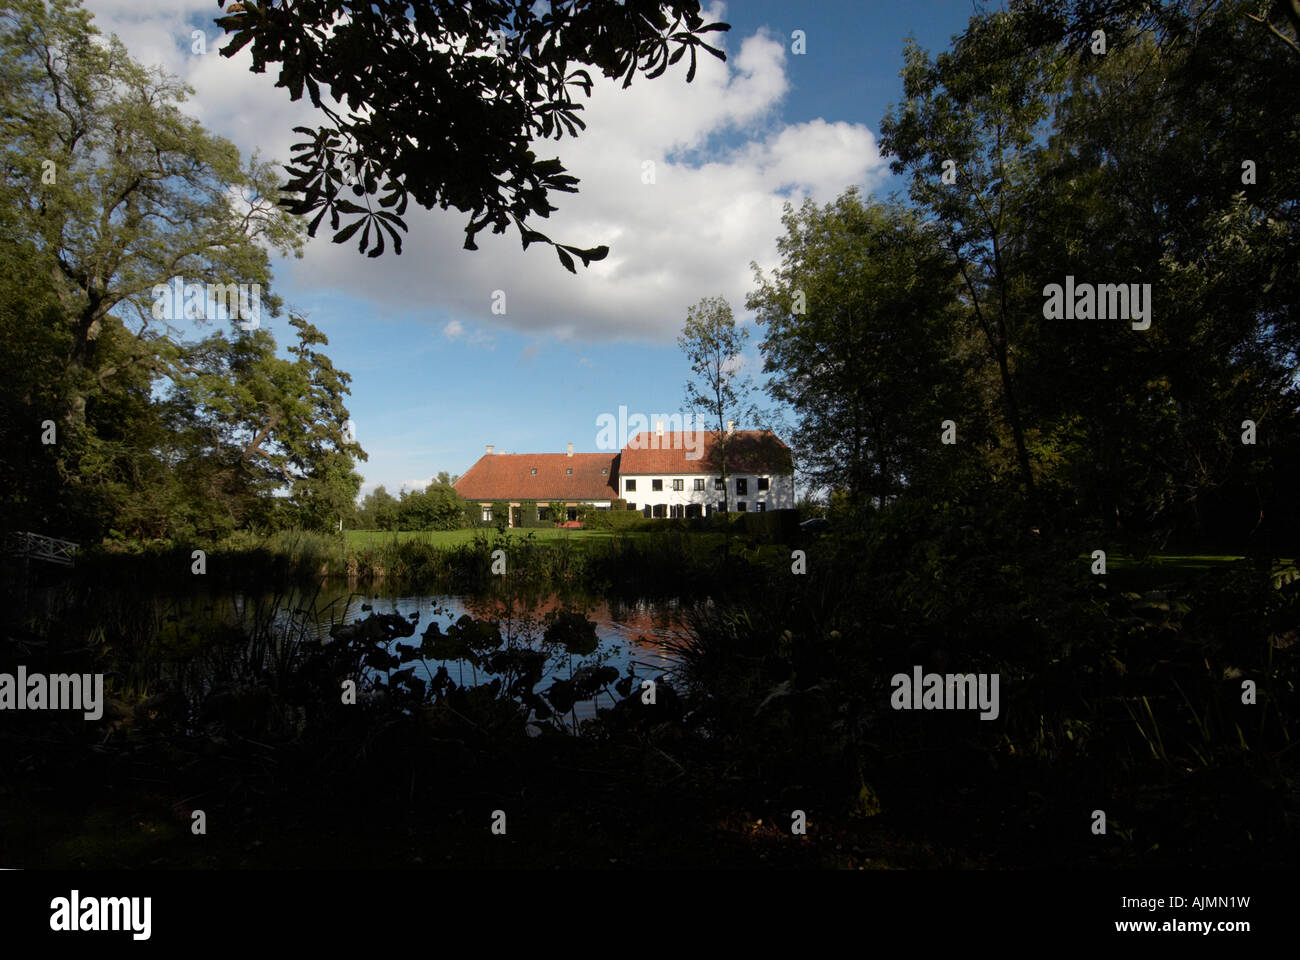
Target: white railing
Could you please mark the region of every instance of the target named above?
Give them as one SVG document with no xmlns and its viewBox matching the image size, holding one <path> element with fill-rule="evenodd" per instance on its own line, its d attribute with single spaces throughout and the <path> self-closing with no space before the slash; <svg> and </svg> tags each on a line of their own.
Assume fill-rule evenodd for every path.
<svg viewBox="0 0 1300 960">
<path fill-rule="evenodd" d="M 6 537 L 4 547 L 6 553 L 30 559 L 35 559 L 68 566 L 72 565 L 80 546 L 76 542 L 49 537 L 29 532 L 13 532 Z"/>
</svg>

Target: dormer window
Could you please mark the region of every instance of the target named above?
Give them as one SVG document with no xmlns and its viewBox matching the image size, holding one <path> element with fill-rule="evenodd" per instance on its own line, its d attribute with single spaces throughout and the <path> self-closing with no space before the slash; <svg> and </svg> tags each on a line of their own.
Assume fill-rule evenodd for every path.
<svg viewBox="0 0 1300 960">
<path fill-rule="evenodd" d="M 532 476 L 537 474 L 537 468 L 533 467 L 530 472 Z"/>
<path fill-rule="evenodd" d="M 572 475 L 573 471 L 572 468 L 566 468 L 566 475 Z"/>
<path fill-rule="evenodd" d="M 607 475 L 608 473 L 608 468 L 602 468 L 601 470 L 601 474 L 603 475 Z"/>
</svg>

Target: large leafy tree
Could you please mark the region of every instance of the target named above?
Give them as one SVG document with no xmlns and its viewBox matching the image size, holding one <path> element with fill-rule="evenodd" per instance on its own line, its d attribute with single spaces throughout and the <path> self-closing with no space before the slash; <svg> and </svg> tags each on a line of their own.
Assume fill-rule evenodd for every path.
<svg viewBox="0 0 1300 960">
<path fill-rule="evenodd" d="M 1259 24 L 1250 18 L 1252 4 L 1238 2 L 1201 11 L 1195 36 L 1176 43 L 1157 30 L 1111 29 L 1108 54 L 1101 58 L 1066 50 L 1070 76 L 1046 154 L 1038 213 L 1026 235 L 1042 274 L 1151 282 L 1155 296 L 1153 327 L 1139 335 L 1108 323 L 1037 324 L 1030 352 L 1056 361 L 1041 365 L 1028 389 L 1039 424 L 1050 433 L 1082 501 L 1110 524 L 1135 532 L 1197 527 L 1212 522 L 1202 505 L 1229 484 L 1257 503 L 1252 523 L 1266 510 L 1260 491 L 1277 440 L 1289 433 L 1297 403 L 1293 389 L 1300 280 L 1300 223 L 1295 187 L 1300 171 L 1300 112 L 1287 88 L 1295 57 L 1285 45 L 1260 42 Z M 1257 445 L 1242 445 L 1240 437 L 1245 418 L 1263 424 Z"/>
<path fill-rule="evenodd" d="M 84 419 L 87 401 L 103 392 L 130 365 L 163 371 L 174 357 L 162 325 L 153 317 L 153 288 L 178 276 L 199 284 L 258 283 L 268 309 L 275 313 L 279 303 L 270 293 L 269 247 L 286 254 L 301 252 L 302 226 L 279 207 L 273 165 L 243 161 L 233 144 L 206 131 L 177 108 L 191 91 L 175 79 L 135 63 L 117 38 L 104 39 L 77 0 L 16 0 L 0 12 L 0 159 L 4 172 L 0 198 L 13 228 L 33 241 L 40 268 L 50 276 L 65 317 L 67 406 L 61 419 L 74 428 Z M 134 342 L 128 354 L 109 364 L 99 352 L 101 332 L 113 324 L 127 324 Z"/>
<path fill-rule="evenodd" d="M 297 146 L 286 191 L 292 211 L 314 215 L 309 228 L 313 235 L 327 213 L 335 242 L 346 242 L 360 230 L 359 250 L 381 255 L 387 234 L 400 254 L 404 212 L 410 199 L 425 209 L 453 207 L 470 215 L 464 247 L 476 250 L 474 235 L 488 226 L 498 235 L 514 225 L 526 250 L 532 242 L 552 243 L 562 264 L 573 272 L 575 256 L 587 264 L 608 255 L 606 246 L 583 248 L 556 243 L 530 225 L 530 218 L 550 216 L 550 191 L 575 192 L 577 182 L 556 158 L 540 159 L 531 147 L 535 140 L 576 134 L 584 125 L 574 91 L 592 92 L 591 68 L 628 85 L 638 72 L 654 78 L 689 54 L 688 82 L 694 77 L 699 48 L 723 60 L 725 54 L 700 39 L 706 32 L 730 29 L 726 24 L 704 22 L 698 0 L 568 0 L 543 5 L 527 0 L 322 0 L 310 3 L 267 0 L 218 1 L 228 14 L 215 21 L 232 35 L 222 54 L 228 57 L 250 44 L 255 73 L 279 64 L 278 82 L 296 101 L 305 93 L 330 121 L 316 128 L 295 128 L 310 138 Z"/>
<path fill-rule="evenodd" d="M 1221 510 L 1225 497 L 1257 499 L 1256 521 L 1279 504 L 1266 501 L 1288 454 L 1274 444 L 1295 420 L 1294 374 L 1300 278 L 1295 183 L 1300 173 L 1300 116 L 1290 92 L 1295 52 L 1262 27 L 1254 1 L 1153 5 L 1120 3 L 1012 3 L 1009 10 L 977 15 L 950 51 L 932 60 L 910 45 L 904 75 L 906 100 L 884 120 L 884 143 L 898 172 L 912 172 L 912 199 L 938 225 L 961 273 L 964 311 L 983 343 L 1025 485 L 1050 477 L 1068 485 L 1079 510 L 1131 535 L 1156 538 L 1177 527 L 1201 526 L 1207 496 Z M 1141 333 L 1112 320 L 1046 321 L 1042 313 L 1044 287 L 1071 275 L 1081 282 L 1151 284 L 1153 325 Z M 1269 423 L 1265 439 L 1253 447 L 1239 440 L 1245 418 Z M 1107 32 L 1104 55 L 1085 42 L 1097 28 Z"/>
<path fill-rule="evenodd" d="M 844 490 L 853 502 L 884 501 L 937 465 L 942 419 L 961 419 L 964 442 L 974 435 L 971 420 L 959 413 L 955 352 L 948 320 L 956 301 L 955 270 L 937 234 L 900 206 L 867 201 L 853 188 L 824 208 L 807 199 L 799 212 L 787 207 L 783 221 L 787 233 L 777 241 L 782 264 L 767 277 L 754 265 L 756 286 L 746 302 L 767 334 L 761 345 L 769 394 L 794 410 L 799 422 L 792 439 L 800 464 L 814 485 Z"/>
<path fill-rule="evenodd" d="M 243 525 L 260 524 L 328 529 L 350 513 L 362 480 L 352 467 L 367 455 L 345 432 L 349 413 L 343 403 L 351 377 L 339 371 L 317 347 L 328 344 L 323 333 L 296 315 L 290 319 L 298 341 L 287 349 L 293 359 L 277 356 L 273 337 L 263 329 L 230 342 L 223 333 L 213 335 L 187 349 L 187 374 L 179 378 L 169 401 L 174 429 L 184 438 L 185 458 L 175 466 L 191 489 L 195 514 L 184 528 L 209 536 Z"/>
<path fill-rule="evenodd" d="M 1032 218 L 1041 180 L 1036 159 L 1060 84 L 1050 52 L 1025 47 L 1010 15 L 999 13 L 974 18 L 951 50 L 932 59 L 912 40 L 906 45 L 903 75 L 905 99 L 882 120 L 881 150 L 892 157 L 891 170 L 911 174 L 910 193 L 916 205 L 936 222 L 961 276 L 967 318 L 983 337 L 990 361 L 995 365 L 1005 419 L 1022 485 L 1032 491 L 1034 484 L 1026 419 L 1017 374 L 1019 340 L 1036 313 L 1027 268 L 1026 226 Z"/>
<path fill-rule="evenodd" d="M 245 284 L 255 316 L 278 316 L 279 300 L 270 293 L 270 252 L 300 253 L 305 228 L 279 204 L 273 167 L 255 160 L 245 164 L 234 145 L 207 132 L 178 109 L 188 90 L 173 79 L 135 64 L 117 39 L 103 39 L 77 0 L 17 0 L 0 10 L 0 255 L 0 348 L 7 369 L 23 371 L 0 387 L 14 462 L 6 463 L 8 521 L 83 538 L 109 531 L 146 536 L 212 535 L 242 523 L 297 523 L 323 527 L 351 508 L 359 482 L 352 468 L 360 449 L 341 440 L 348 380 L 318 348 L 326 339 L 305 321 L 293 319 L 299 337 L 289 359 L 277 358 L 271 334 L 201 303 L 198 323 L 229 318 L 233 329 L 187 346 L 156 292 L 177 277 L 199 286 Z M 46 420 L 56 423 L 57 442 L 41 444 Z"/>
</svg>

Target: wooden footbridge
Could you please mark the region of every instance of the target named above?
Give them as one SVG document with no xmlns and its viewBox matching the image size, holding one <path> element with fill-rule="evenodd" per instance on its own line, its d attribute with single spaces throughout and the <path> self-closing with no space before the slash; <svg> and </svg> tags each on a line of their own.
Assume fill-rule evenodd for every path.
<svg viewBox="0 0 1300 960">
<path fill-rule="evenodd" d="M 6 554 L 29 560 L 39 560 L 65 566 L 72 566 L 80 545 L 75 542 L 46 536 L 30 532 L 12 532 L 5 537 L 3 549 Z"/>
</svg>

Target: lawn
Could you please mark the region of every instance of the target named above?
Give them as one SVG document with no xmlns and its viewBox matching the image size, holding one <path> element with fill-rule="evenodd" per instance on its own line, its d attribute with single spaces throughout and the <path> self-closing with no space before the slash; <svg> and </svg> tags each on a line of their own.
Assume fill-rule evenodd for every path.
<svg viewBox="0 0 1300 960">
<path fill-rule="evenodd" d="M 1208 572 L 1229 567 L 1246 559 L 1242 556 L 1201 554 L 1152 554 L 1142 560 L 1118 554 L 1108 554 L 1106 562 L 1108 574 L 1113 574 L 1120 585 L 1133 589 L 1149 589 L 1163 584 L 1192 580 Z M 1296 563 L 1295 559 L 1278 559 L 1273 568 L 1275 575 L 1285 571 L 1295 571 Z M 1091 564 L 1093 558 L 1083 554 L 1081 561 Z"/>
</svg>

